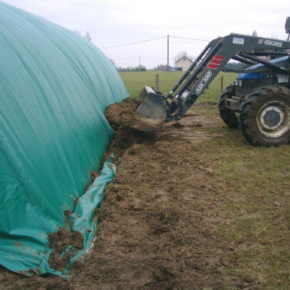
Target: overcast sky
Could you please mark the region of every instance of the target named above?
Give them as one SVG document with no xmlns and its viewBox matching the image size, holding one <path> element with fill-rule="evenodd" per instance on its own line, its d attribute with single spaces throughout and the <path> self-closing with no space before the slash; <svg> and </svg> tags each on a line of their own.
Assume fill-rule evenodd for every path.
<svg viewBox="0 0 290 290">
<path fill-rule="evenodd" d="M 91 34 L 92 42 L 98 47 L 110 58 L 114 60 L 118 67 L 139 66 L 139 56 L 142 64 L 151 69 L 159 64 L 167 64 L 167 35 L 194 39 L 211 40 L 219 36 L 225 36 L 232 32 L 243 34 L 251 34 L 255 29 L 259 36 L 270 37 L 286 38 L 284 26 L 286 17 L 290 16 L 290 0 L 271 1 L 259 0 L 254 1 L 200 0 L 147 0 L 143 1 L 137 0 L 1 0 L 1 1 L 35 14 L 70 30 L 78 30 L 84 35 L 87 31 Z M 192 56 L 197 56 L 208 42 L 203 41 L 170 37 L 170 65 L 174 66 L 174 57 L 181 51 L 185 51 Z M 147 40 L 156 38 L 162 38 L 157 40 L 136 44 L 104 49 L 108 47 Z"/>
</svg>

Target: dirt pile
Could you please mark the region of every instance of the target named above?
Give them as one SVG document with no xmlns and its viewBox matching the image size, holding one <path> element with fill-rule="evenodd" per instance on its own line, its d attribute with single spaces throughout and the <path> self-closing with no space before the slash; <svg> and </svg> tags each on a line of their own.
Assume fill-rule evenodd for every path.
<svg viewBox="0 0 290 290">
<path fill-rule="evenodd" d="M 102 204 L 99 213 L 98 236 L 92 253 L 85 258 L 85 264 L 94 264 L 98 266 L 86 273 L 83 279 L 94 279 L 100 289 L 202 289 L 206 287 L 213 289 L 221 289 L 225 284 L 234 286 L 240 283 L 237 279 L 229 277 L 225 280 L 219 277 L 219 273 L 224 266 L 223 258 L 226 253 L 231 251 L 228 245 L 224 245 L 216 234 L 218 227 L 228 222 L 218 208 L 224 201 L 222 190 L 210 164 L 202 153 L 191 141 L 167 134 L 172 128 L 163 128 L 164 132 L 152 133 L 140 132 L 126 127 L 127 117 L 132 111 L 122 105 L 110 107 L 110 118 L 106 112 L 108 119 L 115 131 L 115 138 L 111 144 L 109 152 L 114 151 L 121 157 L 116 177 L 105 192 L 105 199 Z M 189 126 L 187 122 L 175 127 L 187 130 Z M 72 277 L 79 275 L 79 265 L 72 271 Z M 191 131 L 202 126 L 198 122 L 199 126 L 192 126 Z"/>
<path fill-rule="evenodd" d="M 217 228 L 227 222 L 218 208 L 223 199 L 221 193 L 221 189 L 210 165 L 192 145 L 189 141 L 152 141 L 151 145 L 135 144 L 123 154 L 116 178 L 106 190 L 106 198 L 101 207 L 99 218 L 99 234 L 95 246 L 97 250 L 85 259 L 89 264 L 95 261 L 99 266 L 90 273 L 98 280 L 99 289 L 114 287 L 120 289 L 202 289 L 207 286 L 213 289 L 220 289 L 225 282 L 217 277 L 223 262 L 223 257 L 229 250 L 227 245 L 223 245 L 216 235 Z M 237 281 L 230 281 L 233 285 Z"/>
<path fill-rule="evenodd" d="M 239 265 L 229 265 L 224 258 L 233 250 L 232 246 L 224 243 L 217 233 L 218 227 L 230 223 L 219 207 L 227 202 L 221 180 L 215 174 L 211 162 L 203 151 L 206 142 L 195 142 L 202 136 L 200 128 L 213 125 L 203 122 L 203 118 L 191 117 L 202 126 L 192 126 L 194 120 L 186 117 L 180 125 L 172 127 L 170 124 L 157 133 L 144 133 L 126 127 L 127 117 L 131 113 L 130 100 L 128 105 L 121 105 L 109 108 L 111 117 L 107 117 L 115 131 L 115 138 L 111 144 L 107 155 L 113 151 L 119 157 L 117 175 L 105 191 L 105 196 L 98 213 L 99 219 L 96 238 L 93 248 L 81 261 L 75 262 L 68 281 L 53 276 L 48 278 L 34 277 L 30 279 L 18 278 L 17 282 L 23 289 L 31 282 L 34 288 L 57 289 L 57 282 L 62 283 L 62 289 L 212 289 L 253 289 L 254 282 L 242 281 L 238 278 L 225 275 L 227 268 Z M 0 289 L 9 289 L 9 281 L 14 274 L 1 271 L 5 277 L 1 282 Z M 207 138 L 213 138 L 207 133 Z M 62 244 L 56 246 L 62 248 Z"/>
<path fill-rule="evenodd" d="M 136 129 L 139 131 L 148 132 L 157 131 L 161 130 L 164 124 L 165 118 L 166 120 L 167 111 L 162 101 L 161 104 L 159 99 L 157 96 L 157 100 L 158 101 L 146 98 L 142 101 L 135 99 L 127 98 L 121 103 L 117 103 L 110 105 L 106 112 L 105 116 L 111 125 L 113 129 L 124 128 L 126 127 Z"/>
<path fill-rule="evenodd" d="M 127 149 L 137 144 L 152 143 L 154 138 L 156 138 L 156 133 L 152 132 L 145 132 L 136 130 L 131 128 L 132 123 L 134 120 L 136 112 L 140 103 L 132 99 L 128 98 L 121 103 L 117 103 L 110 105 L 106 111 L 105 115 L 107 119 L 115 133 L 114 138 L 110 145 L 109 150 L 105 154 L 104 160 L 106 160 L 113 151 L 116 156 L 121 156 Z"/>
<path fill-rule="evenodd" d="M 130 98 L 126 98 L 122 103 L 116 103 L 108 107 L 105 114 L 106 118 L 114 130 L 121 129 L 125 127 L 130 127 L 132 122 L 133 121 L 140 102 L 138 102 L 134 99 Z"/>
</svg>

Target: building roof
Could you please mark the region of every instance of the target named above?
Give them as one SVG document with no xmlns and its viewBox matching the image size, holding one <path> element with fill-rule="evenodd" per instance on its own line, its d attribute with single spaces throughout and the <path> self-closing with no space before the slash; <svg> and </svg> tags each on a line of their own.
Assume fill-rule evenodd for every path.
<svg viewBox="0 0 290 290">
<path fill-rule="evenodd" d="M 180 58 L 176 61 L 174 62 L 176 63 L 180 61 L 180 60 L 185 58 L 186 59 L 193 63 L 193 61 L 187 57 L 185 56 L 184 56 Z"/>
</svg>

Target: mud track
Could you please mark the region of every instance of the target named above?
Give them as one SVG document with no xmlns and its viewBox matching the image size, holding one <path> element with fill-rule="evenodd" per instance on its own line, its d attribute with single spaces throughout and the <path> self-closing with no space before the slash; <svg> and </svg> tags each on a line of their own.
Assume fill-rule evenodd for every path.
<svg viewBox="0 0 290 290">
<path fill-rule="evenodd" d="M 215 119 L 207 118 L 196 112 L 202 111 L 203 107 L 193 107 L 189 114 L 178 123 L 167 124 L 160 131 L 153 133 L 142 133 L 126 127 L 127 118 L 135 108 L 122 104 L 110 108 L 111 115 L 108 119 L 115 131 L 115 137 L 106 156 L 113 151 L 122 159 L 114 158 L 118 168 L 117 175 L 105 191 L 105 197 L 98 214 L 99 220 L 95 243 L 90 252 L 80 261 L 74 262 L 69 281 L 53 276 L 44 278 L 36 276 L 27 278 L 11 273 L 4 269 L 0 269 L 0 289 L 167 289 L 236 289 L 241 281 L 237 277 L 220 276 L 220 269 L 228 266 L 223 258 L 231 251 L 230 245 L 224 244 L 216 234 L 219 226 L 229 223 L 219 207 L 227 202 L 223 192 L 222 182 L 214 173 L 212 164 L 202 150 L 208 140 L 223 137 L 205 132 L 203 128 L 214 126 L 219 122 Z M 206 106 L 211 109 L 217 110 L 217 106 Z"/>
</svg>

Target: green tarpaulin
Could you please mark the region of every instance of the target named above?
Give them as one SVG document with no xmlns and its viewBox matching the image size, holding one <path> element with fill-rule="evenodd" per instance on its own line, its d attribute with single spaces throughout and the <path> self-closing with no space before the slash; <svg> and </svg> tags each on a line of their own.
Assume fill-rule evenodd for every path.
<svg viewBox="0 0 290 290">
<path fill-rule="evenodd" d="M 53 271 L 47 263 L 51 251 L 48 240 L 48 233 L 54 232 L 65 225 L 64 210 L 75 210 L 74 201 L 82 195 L 90 180 L 90 171 L 98 171 L 102 156 L 113 136 L 113 132 L 103 115 L 107 106 L 129 96 L 116 70 L 108 58 L 90 42 L 70 31 L 34 15 L 0 2 L 0 177 L 0 264 L 13 271 L 29 274 L 25 271 L 32 270 L 41 274 Z M 96 226 L 91 213 L 99 203 L 103 187 L 112 177 L 113 171 L 107 170 L 102 177 L 100 182 L 91 188 L 84 200 L 80 203 L 77 216 L 72 216 L 73 229 L 83 233 L 89 228 L 92 234 Z M 93 234 L 85 236 L 85 250 L 89 245 Z"/>
</svg>

